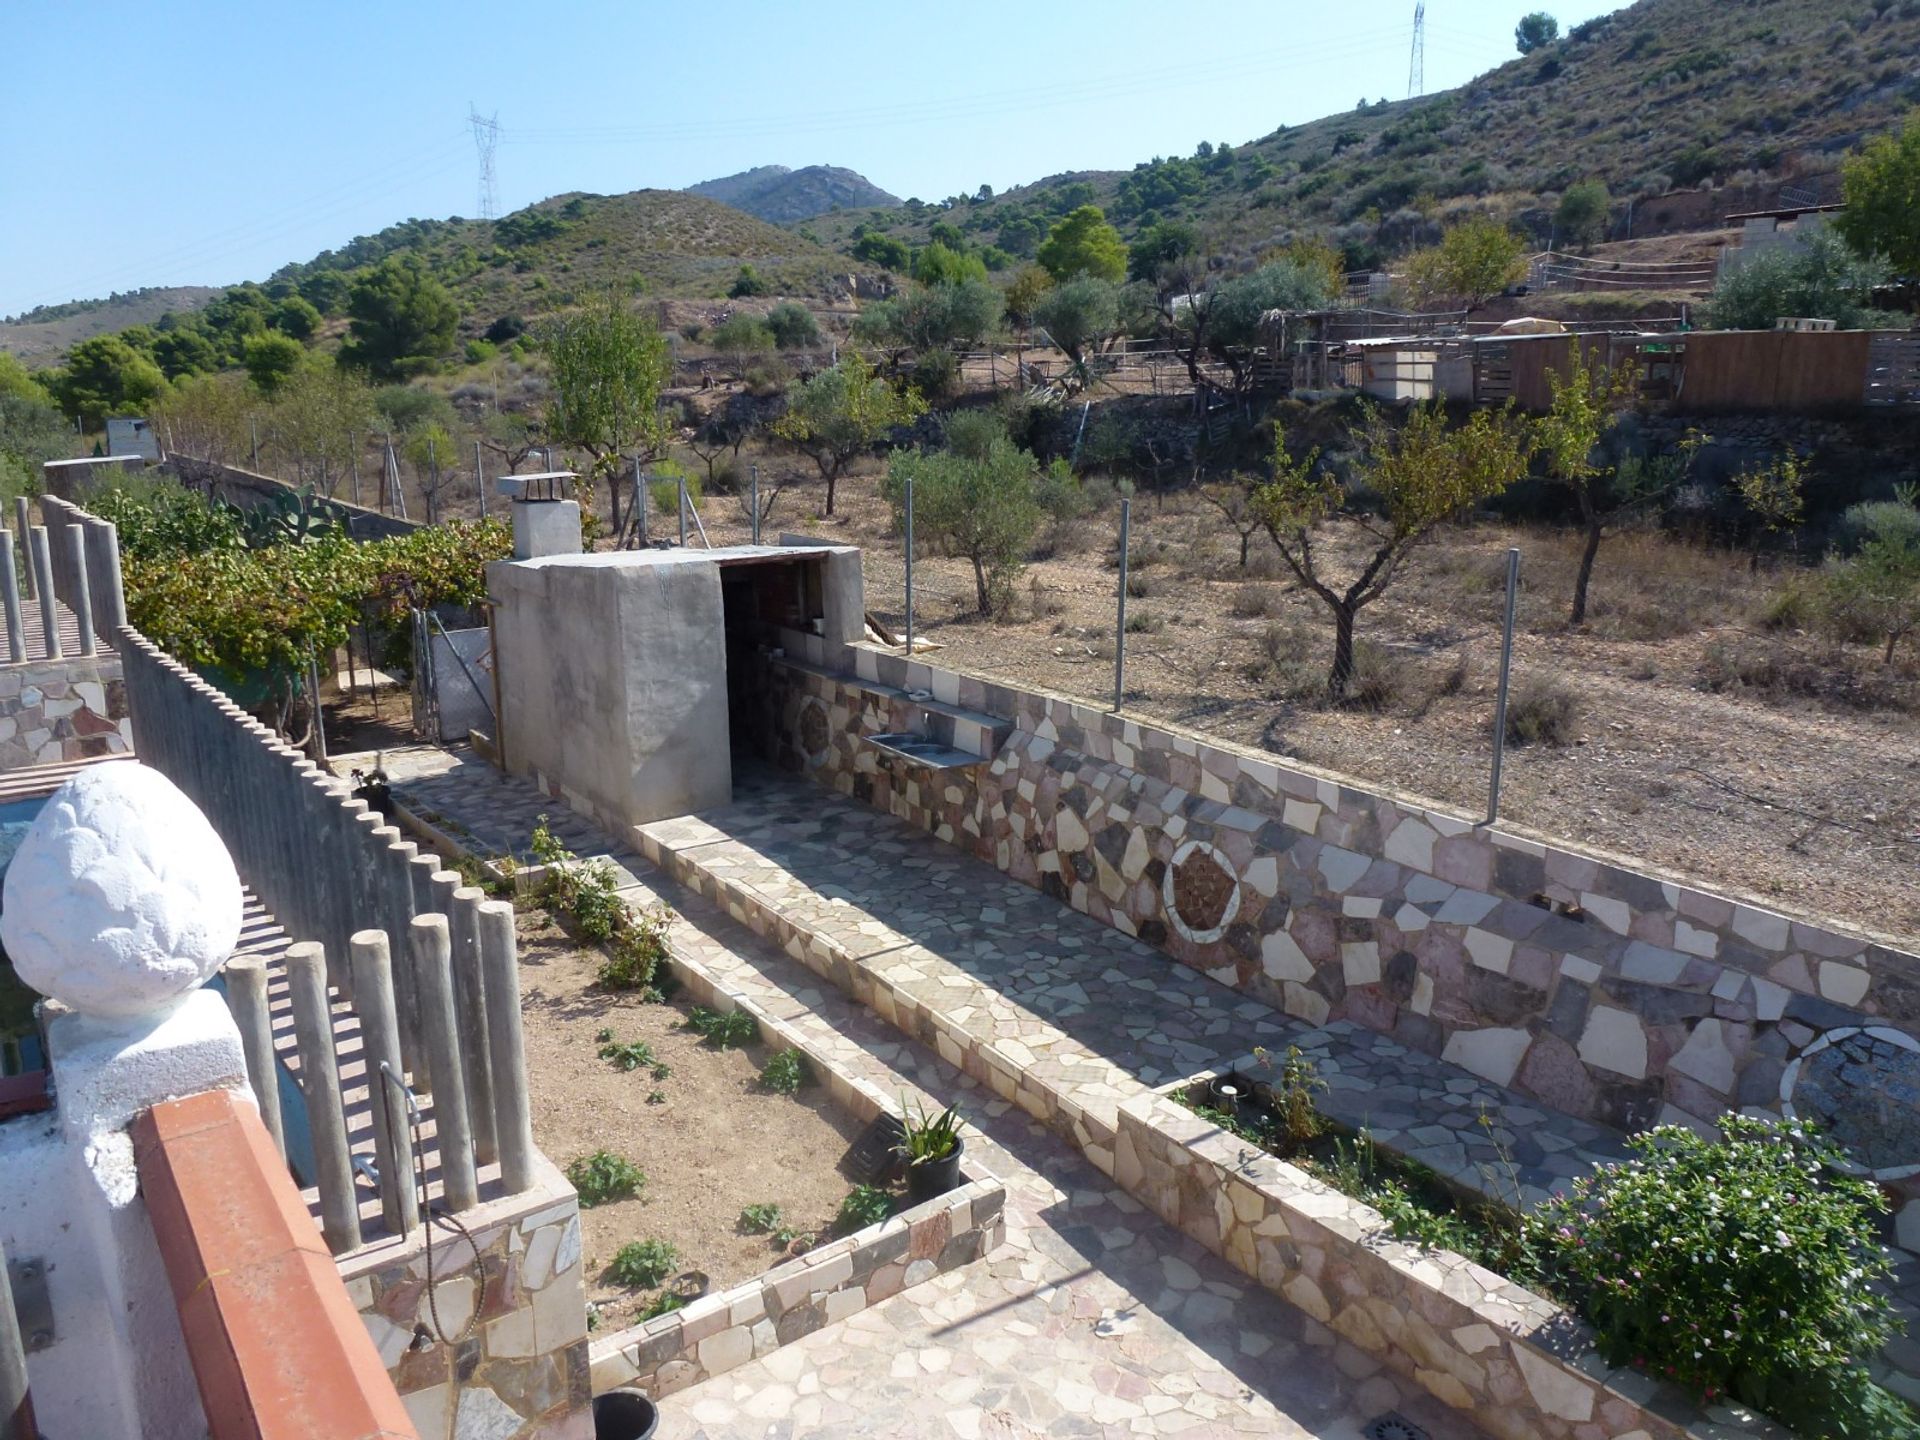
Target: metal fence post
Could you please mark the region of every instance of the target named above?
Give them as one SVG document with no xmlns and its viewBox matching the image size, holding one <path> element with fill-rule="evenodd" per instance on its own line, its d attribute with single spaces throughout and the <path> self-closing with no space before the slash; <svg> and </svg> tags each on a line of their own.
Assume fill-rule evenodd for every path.
<svg viewBox="0 0 1920 1440">
<path fill-rule="evenodd" d="M 1506 732 L 1506 724 L 1520 557 L 1519 548 L 1510 548 L 1508 552 L 1504 622 L 1494 727 L 1487 824 L 1497 822 Z"/>
<path fill-rule="evenodd" d="M 1120 545 L 1119 557 L 1117 614 L 1115 645 L 1115 668 L 1113 709 L 1116 713 L 1122 708 L 1124 699 L 1124 685 L 1126 618 L 1130 552 L 1130 499 L 1123 499 L 1121 507 Z"/>
<path fill-rule="evenodd" d="M 750 466 L 751 541 L 756 546 L 761 543 L 761 516 L 759 494 L 759 480 L 757 463 Z"/>
<path fill-rule="evenodd" d="M 481 441 L 475 441 L 476 485 L 480 518 L 485 519 L 487 515 L 487 505 Z"/>
<path fill-rule="evenodd" d="M 910 477 L 905 482 L 905 649 L 909 658 L 913 655 L 914 621 L 913 569 L 914 563 L 914 495 L 913 482 Z"/>
<path fill-rule="evenodd" d="M 678 533 L 679 545 L 684 548 L 687 543 L 687 512 L 688 504 L 685 476 L 679 476 L 678 481 Z"/>
</svg>

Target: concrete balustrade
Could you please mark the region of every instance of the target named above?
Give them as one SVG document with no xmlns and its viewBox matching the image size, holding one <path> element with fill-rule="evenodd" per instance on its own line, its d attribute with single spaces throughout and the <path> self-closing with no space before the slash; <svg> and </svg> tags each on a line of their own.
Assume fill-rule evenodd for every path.
<svg viewBox="0 0 1920 1440">
<path fill-rule="evenodd" d="M 486 893 L 478 887 L 460 886 L 453 891 L 450 915 L 455 1006 L 463 1045 L 462 1055 L 477 1164 L 491 1164 L 499 1159 L 495 1125 L 495 1103 L 485 982 L 480 942 L 480 909 Z"/>
<path fill-rule="evenodd" d="M 355 1193 L 348 1134 L 343 1111 L 331 1007 L 327 995 L 328 963 L 321 945 L 301 941 L 288 948 L 286 962 L 299 1056 L 302 1090 L 305 1097 L 321 1207 L 322 1231 L 332 1254 L 344 1254 L 361 1244 L 358 1201 Z"/>
<path fill-rule="evenodd" d="M 263 1120 L 276 1148 L 284 1159 L 286 1153 L 285 1126 L 279 1102 L 278 1064 L 274 1049 L 266 964 L 259 956 L 238 956 L 228 961 L 223 971 L 228 1004 L 240 1032 L 249 1078 L 259 1101 Z"/>
<path fill-rule="evenodd" d="M 487 1023 L 494 1075 L 495 1127 L 503 1182 L 509 1193 L 518 1193 L 534 1183 L 536 1154 L 532 1134 L 518 981 L 517 950 L 513 907 L 506 901 L 492 900 L 483 902 L 478 908 L 480 948 L 487 1005 Z"/>
<path fill-rule="evenodd" d="M 27 643 L 14 549 L 14 538 L 11 532 L 0 530 L 0 602 L 4 602 L 4 610 L 9 663 L 22 664 L 27 659 Z"/>
<path fill-rule="evenodd" d="M 52 573 L 51 553 L 47 531 L 43 526 L 33 526 L 30 532 L 31 560 L 37 590 L 42 600 L 41 615 L 45 652 L 48 658 L 60 658 L 63 654 L 58 622 L 58 606 L 50 601 L 55 594 Z"/>
<path fill-rule="evenodd" d="M 356 932 L 350 944 L 375 1143 L 378 1186 L 383 1222 L 392 1233 L 406 1235 L 419 1223 L 414 1150 L 405 1099 L 387 1076 L 401 1074 L 400 1047 L 388 936 L 381 930 Z"/>
<path fill-rule="evenodd" d="M 471 1208 L 479 1199 L 466 1092 L 462 1080 L 461 1048 L 452 990 L 450 937 L 445 914 L 422 914 L 413 920 L 408 938 L 421 1000 L 421 1012 L 431 1069 L 445 1081 L 434 1098 L 434 1117 L 443 1192 L 448 1207 L 457 1212 Z"/>
</svg>

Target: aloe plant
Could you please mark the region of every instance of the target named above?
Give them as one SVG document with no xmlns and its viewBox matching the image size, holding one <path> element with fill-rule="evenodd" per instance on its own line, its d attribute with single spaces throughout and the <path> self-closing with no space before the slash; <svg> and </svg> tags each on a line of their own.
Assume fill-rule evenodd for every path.
<svg viewBox="0 0 1920 1440">
<path fill-rule="evenodd" d="M 940 1160 L 954 1153 L 959 1144 L 959 1124 L 956 1107 L 952 1106 L 930 1118 L 925 1108 L 917 1103 L 908 1103 L 903 1100 L 903 1137 L 899 1148 L 910 1165 Z"/>
</svg>

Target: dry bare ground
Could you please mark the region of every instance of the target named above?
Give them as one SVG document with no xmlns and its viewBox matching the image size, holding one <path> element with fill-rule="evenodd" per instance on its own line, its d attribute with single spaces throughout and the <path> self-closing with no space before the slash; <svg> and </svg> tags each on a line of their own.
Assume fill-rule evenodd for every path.
<svg viewBox="0 0 1920 1440">
<path fill-rule="evenodd" d="M 1379 709 L 1328 709 L 1313 696 L 1331 651 L 1331 630 L 1318 603 L 1282 574 L 1269 541 L 1255 538 L 1248 572 L 1238 570 L 1238 538 L 1199 500 L 1183 495 L 1135 500 L 1127 708 L 1476 813 L 1486 806 L 1505 548 L 1521 548 L 1523 583 L 1515 657 L 1516 689 L 1556 681 L 1578 701 L 1567 743 L 1509 748 L 1501 814 L 1509 822 L 1912 943 L 1920 928 L 1920 667 L 1909 652 L 1886 671 L 1870 649 L 1763 630 L 1756 617 L 1781 574 L 1750 574 L 1746 558 L 1646 534 L 1610 537 L 1598 563 L 1590 624 L 1576 632 L 1564 626 L 1576 548 L 1567 535 L 1483 524 L 1446 533 L 1418 553 L 1395 586 L 1360 618 L 1360 638 L 1383 647 L 1392 695 Z M 978 619 L 966 561 L 924 556 L 916 567 L 918 632 L 943 646 L 937 661 L 1106 703 L 1111 701 L 1117 518 L 1110 510 L 1051 538 L 1020 581 L 1010 618 Z M 839 515 L 820 517 L 821 487 L 809 481 L 782 494 L 770 527 L 865 546 L 868 607 L 895 622 L 903 611 L 901 547 L 879 495 L 877 464 L 842 482 Z M 1838 688 L 1840 676 L 1898 699 L 1904 707 L 1794 696 L 1793 688 Z M 716 495 L 703 508 L 715 544 L 744 538 L 737 504 Z M 763 456 L 763 482 L 796 462 Z"/>
<path fill-rule="evenodd" d="M 760 1042 L 743 1049 L 713 1049 L 684 1026 L 684 1003 L 652 1003 L 602 990 L 592 983 L 602 957 L 596 948 L 578 946 L 536 911 L 521 910 L 519 936 L 529 1081 L 536 1142 L 559 1166 L 602 1149 L 637 1164 L 648 1178 L 640 1196 L 582 1209 L 588 1297 L 598 1308 L 602 1329 L 623 1327 L 652 1292 L 623 1288 L 603 1273 L 619 1248 L 630 1241 L 665 1239 L 679 1251 L 674 1271 L 700 1270 L 717 1290 L 770 1269 L 785 1256 L 769 1236 L 742 1233 L 737 1220 L 746 1205 L 776 1203 L 800 1232 L 825 1231 L 852 1184 L 835 1167 L 861 1128 L 827 1101 L 825 1087 L 811 1084 L 792 1097 L 766 1092 L 756 1078 L 770 1051 Z M 647 1066 L 624 1072 L 598 1056 L 600 1032 L 610 1029 L 617 1042 L 645 1041 L 669 1073 L 657 1078 Z"/>
</svg>

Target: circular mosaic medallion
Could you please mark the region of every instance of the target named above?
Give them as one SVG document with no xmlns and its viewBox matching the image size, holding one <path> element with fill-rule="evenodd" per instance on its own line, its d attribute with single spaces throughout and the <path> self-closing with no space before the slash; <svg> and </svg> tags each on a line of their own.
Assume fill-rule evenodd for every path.
<svg viewBox="0 0 1920 1440">
<path fill-rule="evenodd" d="M 1825 1033 L 1785 1068 L 1781 1083 L 1782 1110 L 1788 1117 L 1816 1123 L 1828 1137 L 1848 1151 L 1866 1173 L 1879 1180 L 1894 1180 L 1920 1173 L 1920 1044 L 1902 1032 L 1876 1026 L 1842 1028 Z"/>
<path fill-rule="evenodd" d="M 825 764 L 829 757 L 832 735 L 825 703 L 818 697 L 810 696 L 803 700 L 798 722 L 799 745 L 809 765 L 814 768 Z"/>
<path fill-rule="evenodd" d="M 1210 843 L 1190 840 L 1177 847 L 1163 880 L 1163 898 L 1171 921 L 1179 933 L 1194 943 L 1208 943 L 1220 939 L 1237 914 L 1240 904 L 1240 884 L 1227 857 Z"/>
</svg>

